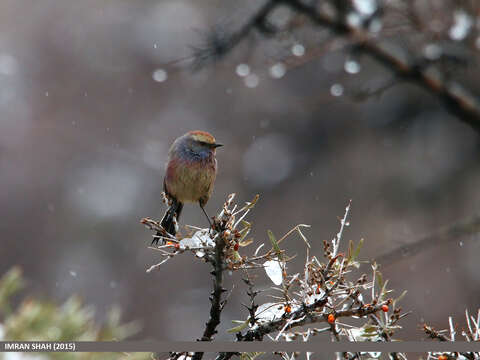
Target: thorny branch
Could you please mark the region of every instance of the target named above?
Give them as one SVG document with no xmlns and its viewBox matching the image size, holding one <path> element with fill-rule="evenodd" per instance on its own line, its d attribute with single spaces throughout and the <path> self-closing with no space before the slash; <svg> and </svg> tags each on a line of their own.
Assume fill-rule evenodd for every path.
<svg viewBox="0 0 480 360">
<path fill-rule="evenodd" d="M 210 34 L 204 47 L 194 52 L 194 63 L 197 68 L 211 60 L 215 60 L 223 56 L 235 47 L 254 30 L 269 34 L 275 33 L 275 29 L 268 25 L 268 17 L 278 6 L 288 6 L 297 13 L 306 17 L 313 23 L 322 28 L 328 29 L 335 35 L 347 39 L 353 43 L 356 51 L 367 55 L 392 71 L 399 80 L 411 82 L 426 90 L 440 100 L 447 110 L 461 121 L 472 127 L 475 131 L 480 132 L 480 104 L 477 98 L 460 84 L 450 80 L 448 76 L 440 76 L 431 72 L 429 67 L 434 61 L 430 59 L 425 59 L 421 56 L 411 56 L 406 49 L 400 54 L 391 50 L 391 46 L 386 45 L 384 41 L 361 25 L 351 24 L 347 21 L 345 1 L 341 1 L 323 4 L 335 7 L 332 11 L 319 10 L 316 1 L 288 0 L 268 0 L 240 29 L 232 33 L 215 31 Z M 380 8 L 368 19 L 363 23 L 367 24 L 372 21 L 374 16 L 380 16 L 383 9 L 378 1 Z M 445 61 L 444 57 L 439 56 L 438 62 Z"/>
<path fill-rule="evenodd" d="M 467 309 L 465 312 L 466 324 L 466 328 L 461 330 L 461 334 L 467 342 L 476 341 L 480 341 L 480 309 L 479 309 L 476 317 L 471 316 Z M 429 338 L 444 342 L 455 341 L 456 330 L 451 316 L 449 319 L 449 330 L 436 330 L 431 326 L 424 324 L 423 329 Z M 476 360 L 480 359 L 480 352 L 459 352 L 457 353 L 429 353 L 427 359 L 435 359 L 435 358 L 443 360 L 450 359 L 458 359 L 459 355 L 469 360 Z"/>
<path fill-rule="evenodd" d="M 223 234 L 224 231 L 233 225 L 221 217 L 219 221 L 214 221 L 214 226 L 217 233 L 215 244 L 215 252 L 214 259 L 212 264 L 214 268 L 211 274 L 214 276 L 213 287 L 213 291 L 210 297 L 211 304 L 210 317 L 206 325 L 201 341 L 211 341 L 213 336 L 217 333 L 216 328 L 220 323 L 220 318 L 221 312 L 227 300 L 222 301 L 221 298 L 222 293 L 226 291 L 222 286 L 224 266 L 224 255 L 225 243 L 224 239 L 217 234 Z M 201 360 L 203 356 L 203 352 L 196 352 L 192 358 L 194 360 Z M 222 215 L 228 214 L 228 210 L 227 206 L 231 204 L 233 197 L 232 195 L 223 210 Z"/>
<path fill-rule="evenodd" d="M 344 253 L 339 252 L 345 228 L 350 225 L 347 218 L 350 208 L 350 202 L 340 223 L 340 230 L 330 242 L 324 241 L 324 263 L 309 254 L 311 247 L 301 229 L 308 225 L 297 225 L 278 240 L 270 230 L 268 234 L 272 247 L 263 253 L 259 252 L 265 244 L 259 245 L 252 256 L 240 255 L 239 250 L 253 243 L 253 239 L 247 238 L 252 226 L 245 218 L 258 200 L 258 196 L 239 209 L 233 203 L 234 193 L 227 199 L 220 214 L 215 217 L 212 229 L 201 229 L 190 227 L 196 231 L 182 238 L 180 234 L 177 238 L 167 236 L 159 246 L 150 247 L 166 259 L 149 269 L 157 269 L 168 260 L 182 254 L 192 253 L 198 258 L 211 263 L 214 277 L 210 314 L 200 341 L 211 341 L 220 322 L 220 316 L 226 302 L 221 296 L 226 290 L 222 288 L 223 272 L 227 269 L 233 271 L 242 270 L 246 276 L 244 280 L 248 288 L 247 293 L 250 297 L 247 320 L 236 322 L 241 324 L 228 331 L 236 336 L 236 341 L 263 341 L 266 336 L 275 341 L 282 338 L 289 342 L 299 337 L 306 341 L 318 334 L 330 333 L 333 342 L 346 338 L 350 341 L 394 341 L 394 334 L 400 327 L 397 322 L 407 315 L 398 305 L 405 292 L 395 299 L 388 296 L 392 291 L 387 288 L 388 281 L 384 281 L 375 262 L 371 266 L 372 274 L 371 281 L 365 273 L 352 282 L 351 275 L 361 266 L 358 258 L 363 242 L 359 242 L 356 246 L 350 241 Z M 291 258 L 278 245 L 296 232 L 305 243 L 307 254 L 303 273 L 288 274 L 287 264 Z M 263 268 L 268 276 L 277 287 L 271 287 L 271 291 L 280 291 L 280 296 L 271 295 L 275 302 L 259 304 L 253 278 L 247 270 Z M 480 341 L 480 312 L 475 319 L 466 312 L 467 327 L 461 334 L 469 341 Z M 438 331 L 425 324 L 424 329 L 429 337 L 443 341 L 455 341 L 456 330 L 450 317 L 450 337 L 443 331 Z M 444 358 L 432 353 L 428 360 L 446 360 L 461 355 L 470 360 L 478 360 L 480 356 L 476 353 L 454 353 Z M 170 353 L 170 359 L 202 359 L 203 352 L 187 353 Z M 336 356 L 349 360 L 365 358 L 369 354 L 345 352 Z M 152 231 L 157 232 L 160 225 L 154 220 L 146 218 L 141 221 Z M 217 354 L 216 360 L 226 360 L 240 353 L 229 352 Z M 406 359 L 403 353 L 390 353 L 392 359 Z M 348 323 L 351 318 L 362 319 L 361 325 Z M 325 323 L 326 327 L 318 329 L 308 326 Z M 289 354 L 279 353 L 285 359 L 293 359 Z M 301 331 L 291 331 L 302 327 Z M 255 359 L 253 355 L 247 358 Z"/>
<path fill-rule="evenodd" d="M 301 335 L 305 342 L 313 335 L 325 332 L 330 332 L 334 341 L 340 341 L 342 336 L 347 336 L 350 341 L 364 341 L 368 339 L 375 341 L 392 341 L 393 332 L 398 328 L 397 321 L 405 316 L 396 305 L 402 296 L 395 300 L 387 297 L 388 291 L 375 264 L 372 267 L 373 273 L 380 287 L 376 292 L 374 281 L 368 282 L 365 273 L 353 284 L 344 277 L 360 264 L 356 261 L 362 242 L 355 248 L 351 241 L 347 254 L 337 253 L 344 229 L 349 224 L 347 220 L 350 204 L 348 204 L 341 222 L 340 230 L 330 243 L 324 245 L 324 254 L 328 261 L 327 264 L 322 264 L 314 257 L 309 258 L 307 246 L 307 259 L 303 278 L 298 274 L 283 277 L 282 294 L 280 302 L 264 304 L 258 308 L 254 315 L 249 308 L 249 317 L 243 327 L 238 328 L 236 335 L 237 341 L 262 341 L 265 337 L 276 333 L 275 341 L 282 337 L 289 342 Z M 342 319 L 353 318 L 370 319 L 362 328 L 341 323 Z M 289 331 L 294 328 L 306 326 L 320 323 L 328 323 L 329 327 L 322 329 L 309 329 L 303 333 Z M 372 303 L 365 303 L 360 290 L 372 289 Z M 343 358 L 348 359 L 362 358 L 362 354 L 343 353 Z M 236 353 L 220 353 L 216 359 L 223 360 L 231 358 Z M 300 287 L 300 291 L 290 295 L 289 292 L 294 283 Z M 393 359 L 403 358 L 403 354 L 391 353 Z M 241 332 L 247 326 L 251 327 L 245 333 Z M 268 317 L 263 314 L 268 311 L 272 312 Z M 282 238 L 272 248 L 276 248 Z M 249 283 L 249 292 L 253 291 Z M 391 315 L 386 317 L 391 308 Z M 284 353 L 284 358 L 291 358 Z M 286 267 L 279 267 L 284 271 Z"/>
<path fill-rule="evenodd" d="M 281 329 L 288 330 L 294 327 L 298 327 L 309 324 L 324 322 L 328 322 L 328 315 L 320 312 L 320 311 L 327 303 L 329 294 L 327 292 L 323 298 L 310 305 L 305 306 L 294 312 L 282 318 L 260 326 L 253 330 L 249 330 L 245 335 L 237 334 L 237 340 L 244 341 L 263 340 L 264 335 L 281 330 Z M 339 319 L 345 317 L 362 317 L 381 311 L 383 305 L 387 305 L 389 301 L 385 301 L 374 306 L 366 306 L 340 311 L 334 313 L 335 319 Z"/>
</svg>

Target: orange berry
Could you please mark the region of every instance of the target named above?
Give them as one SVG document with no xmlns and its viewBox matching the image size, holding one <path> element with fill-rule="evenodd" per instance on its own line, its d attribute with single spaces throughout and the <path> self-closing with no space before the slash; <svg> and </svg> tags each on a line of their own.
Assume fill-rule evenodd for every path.
<svg viewBox="0 0 480 360">
<path fill-rule="evenodd" d="M 389 310 L 389 309 L 388 305 L 385 304 L 381 306 L 381 310 L 384 312 L 388 312 Z"/>
<path fill-rule="evenodd" d="M 327 318 L 328 323 L 330 324 L 334 324 L 336 319 L 335 320 L 335 316 L 333 314 L 329 314 Z"/>
<path fill-rule="evenodd" d="M 239 244 L 237 243 L 235 243 L 234 247 L 234 251 L 238 251 L 239 247 Z"/>
<path fill-rule="evenodd" d="M 438 360 L 448 360 L 448 356 L 446 355 L 440 355 L 438 358 Z"/>
<path fill-rule="evenodd" d="M 285 311 L 286 313 L 290 313 L 291 311 L 291 306 L 290 305 L 286 305 L 285 307 Z"/>
</svg>

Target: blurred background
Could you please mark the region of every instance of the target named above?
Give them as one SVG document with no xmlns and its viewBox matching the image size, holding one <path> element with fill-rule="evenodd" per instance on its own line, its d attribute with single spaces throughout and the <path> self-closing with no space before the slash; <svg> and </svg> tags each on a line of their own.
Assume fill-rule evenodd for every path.
<svg viewBox="0 0 480 360">
<path fill-rule="evenodd" d="M 147 274 L 145 270 L 160 259 L 154 251 L 148 249 L 152 234 L 138 222 L 145 216 L 160 218 L 166 208 L 161 199 L 164 165 L 171 142 L 186 131 L 199 129 L 211 132 L 225 146 L 217 151 L 219 170 L 214 193 L 206 208 L 211 215 L 220 209 L 228 193 L 236 192 L 238 202 L 250 201 L 257 192 L 262 197 L 250 216 L 256 245 L 267 241 L 267 228 L 280 236 L 300 222 L 313 225 L 306 233 L 317 256 L 321 257 L 323 239 L 330 240 L 336 233 L 347 202 L 352 199 L 351 224 L 344 234 L 344 241 L 366 239 L 362 257 L 368 260 L 437 231 L 441 227 L 472 216 L 480 211 L 479 133 L 448 113 L 440 100 L 413 84 L 398 82 L 371 96 L 359 96 L 377 90 L 394 79 L 391 72 L 367 57 L 353 57 L 344 38 L 307 23 L 269 38 L 254 33 L 223 58 L 196 71 L 190 70 L 188 58 L 193 47 L 202 45 L 207 31 L 218 25 L 230 30 L 248 19 L 258 6 L 254 0 L 239 4 L 234 1 L 116 1 L 4 0 L 0 1 L 0 275 L 15 265 L 21 265 L 28 283 L 25 294 L 62 301 L 76 293 L 96 308 L 99 322 L 113 303 L 123 308 L 125 321 L 139 319 L 143 327 L 135 339 L 192 340 L 200 337 L 208 317 L 211 282 L 209 266 L 186 255 L 165 264 L 160 271 Z M 412 311 L 397 336 L 409 340 L 422 338 L 420 326 L 424 321 L 443 329 L 450 314 L 460 319 L 466 308 L 476 314 L 480 296 L 480 243 L 475 235 L 385 264 L 380 268 L 397 295 L 408 289 L 402 309 Z M 248 313 L 239 304 L 246 299 L 244 288 L 235 275 L 226 279 L 228 289 L 237 283 L 224 313 L 217 338 L 227 340 L 232 319 L 245 319 Z M 476 56 L 459 47 L 468 64 L 453 66 L 455 78 L 475 93 L 480 92 Z M 448 43 L 459 44 L 466 26 L 458 9 L 446 9 L 443 13 Z M 187 205 L 181 223 L 206 227 L 206 221 L 198 206 Z M 305 258 L 304 242 L 293 237 L 285 244 L 290 254 L 298 253 L 298 266 Z M 271 20 L 280 27 L 288 23 L 293 15 L 289 9 L 277 9 Z M 259 270 L 257 283 L 261 289 L 270 286 L 270 280 Z M 420 54 L 429 43 L 425 39 L 411 38 Z M 403 46 L 406 40 L 390 35 Z"/>
</svg>

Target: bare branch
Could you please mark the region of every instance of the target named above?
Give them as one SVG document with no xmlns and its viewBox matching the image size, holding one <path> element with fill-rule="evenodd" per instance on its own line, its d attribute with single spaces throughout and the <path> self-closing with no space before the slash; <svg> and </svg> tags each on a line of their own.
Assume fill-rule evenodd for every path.
<svg viewBox="0 0 480 360">
<path fill-rule="evenodd" d="M 380 256 L 376 257 L 376 262 L 381 264 L 385 267 L 390 265 L 408 256 L 410 258 L 434 246 L 438 246 L 442 244 L 455 241 L 470 236 L 478 234 L 480 231 L 480 214 L 473 217 L 453 224 L 449 226 L 445 227 L 434 233 L 421 238 L 420 239 L 409 244 L 406 244 Z"/>
</svg>

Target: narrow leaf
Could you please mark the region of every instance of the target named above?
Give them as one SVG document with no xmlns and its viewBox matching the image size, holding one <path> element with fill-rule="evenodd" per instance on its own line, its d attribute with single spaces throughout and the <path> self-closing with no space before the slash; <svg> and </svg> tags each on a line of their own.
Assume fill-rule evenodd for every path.
<svg viewBox="0 0 480 360">
<path fill-rule="evenodd" d="M 248 327 L 249 319 L 248 319 L 244 321 L 231 321 L 235 323 L 239 323 L 241 324 L 237 326 L 229 329 L 226 331 L 229 333 L 236 333 L 241 331 L 247 327 Z"/>
<path fill-rule="evenodd" d="M 271 230 L 267 230 L 267 233 L 272 244 L 272 246 L 276 253 L 279 259 L 282 260 L 282 254 L 277 242 L 276 238 Z"/>
</svg>

